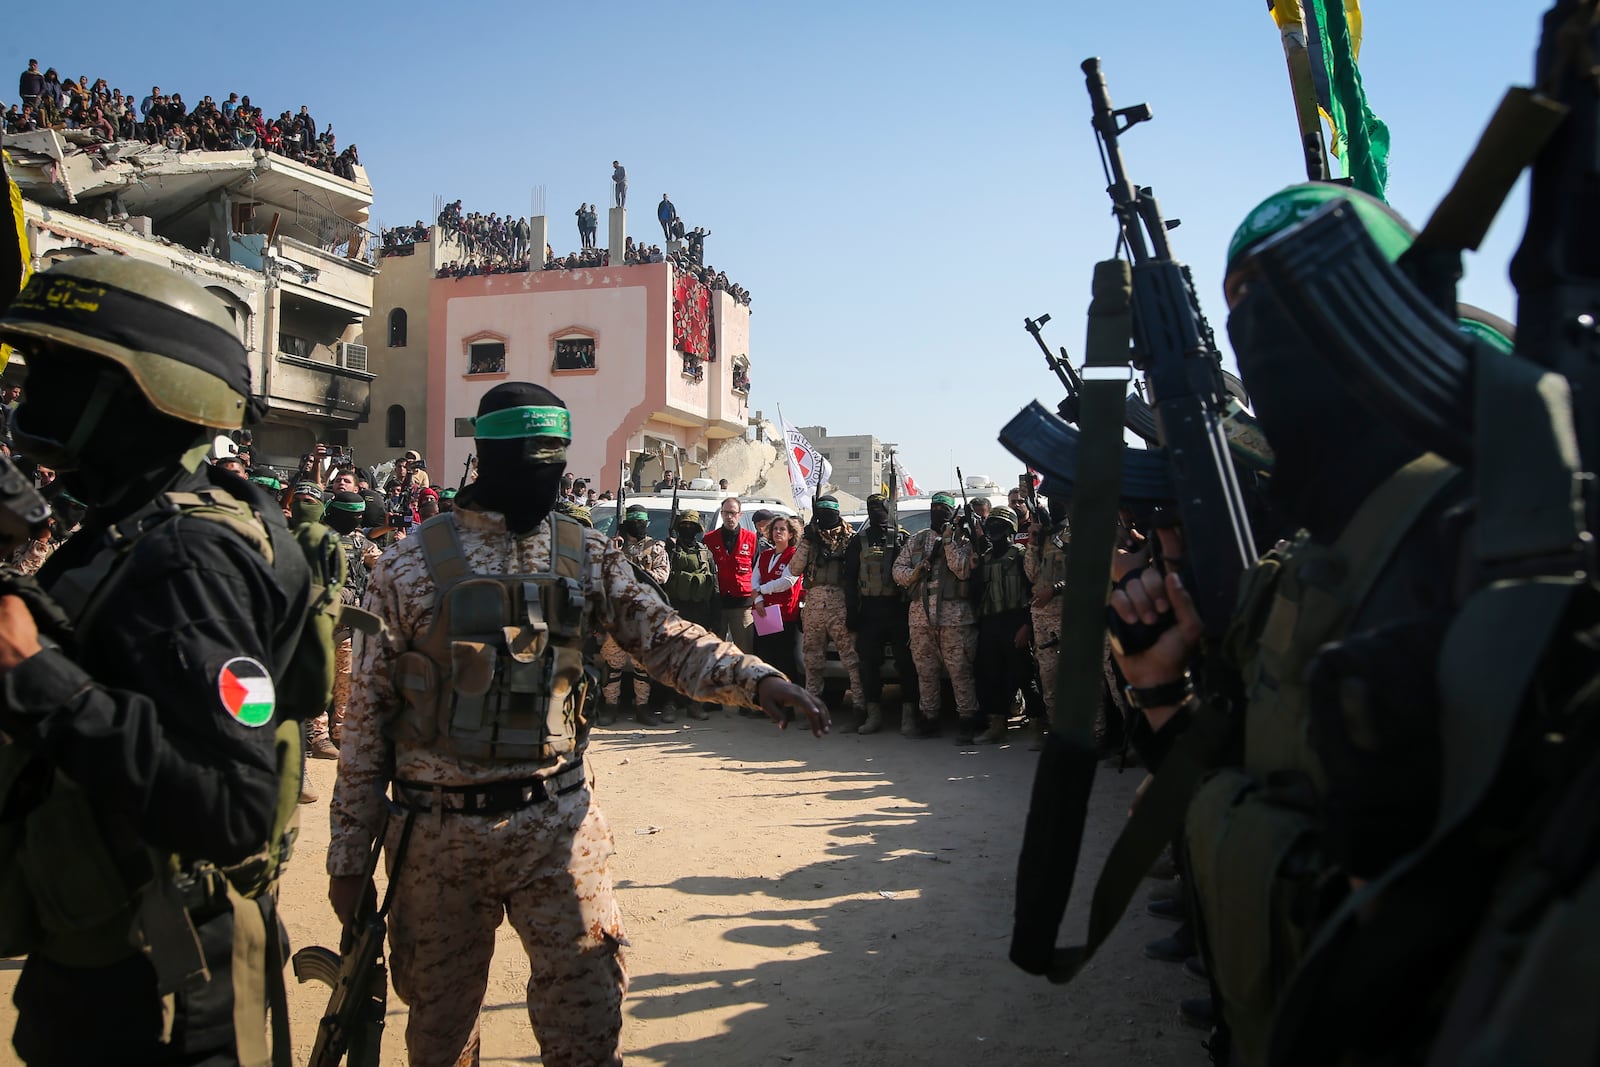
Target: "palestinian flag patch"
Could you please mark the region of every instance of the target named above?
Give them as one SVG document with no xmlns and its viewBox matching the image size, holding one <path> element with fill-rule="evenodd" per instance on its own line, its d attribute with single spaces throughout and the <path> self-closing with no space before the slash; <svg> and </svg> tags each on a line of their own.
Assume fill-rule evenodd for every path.
<svg viewBox="0 0 1600 1067">
<path fill-rule="evenodd" d="M 217 684 L 220 698 L 224 707 L 234 719 L 249 727 L 260 727 L 269 723 L 274 716 L 276 698 L 275 687 L 270 674 L 262 664 L 250 657 L 236 657 L 226 662 L 219 673 Z"/>
</svg>

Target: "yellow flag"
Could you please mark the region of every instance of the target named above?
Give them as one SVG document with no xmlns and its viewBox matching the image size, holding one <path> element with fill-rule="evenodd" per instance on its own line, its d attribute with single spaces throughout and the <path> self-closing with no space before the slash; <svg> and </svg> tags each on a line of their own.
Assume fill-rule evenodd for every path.
<svg viewBox="0 0 1600 1067">
<path fill-rule="evenodd" d="M 5 167 L 9 162 L 9 156 L 0 151 L 0 176 L 4 177 L 9 196 L 9 209 L 5 214 L 5 222 L 0 225 L 0 309 L 8 305 L 26 283 L 31 273 L 30 266 L 31 258 L 28 249 L 20 188 L 10 179 Z M 11 350 L 9 345 L 0 344 L 0 371 L 4 370 L 9 361 Z"/>
</svg>

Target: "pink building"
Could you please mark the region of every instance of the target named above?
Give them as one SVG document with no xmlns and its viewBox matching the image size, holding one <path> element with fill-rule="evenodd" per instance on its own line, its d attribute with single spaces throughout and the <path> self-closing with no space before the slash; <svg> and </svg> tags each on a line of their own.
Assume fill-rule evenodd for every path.
<svg viewBox="0 0 1600 1067">
<path fill-rule="evenodd" d="M 531 272 L 432 280 L 428 296 L 426 455 L 432 470 L 452 481 L 473 449 L 471 420 L 481 396 L 501 380 L 525 380 L 545 385 L 563 399 L 573 414 L 574 440 L 569 453 L 569 471 L 615 489 L 621 465 L 642 450 L 659 454 L 662 447 L 682 449 L 687 465 L 702 465 L 725 439 L 743 436 L 748 421 L 749 309 L 727 294 L 679 276 L 667 262 L 632 266 Z M 653 478 L 660 468 L 652 463 L 644 473 Z"/>
</svg>

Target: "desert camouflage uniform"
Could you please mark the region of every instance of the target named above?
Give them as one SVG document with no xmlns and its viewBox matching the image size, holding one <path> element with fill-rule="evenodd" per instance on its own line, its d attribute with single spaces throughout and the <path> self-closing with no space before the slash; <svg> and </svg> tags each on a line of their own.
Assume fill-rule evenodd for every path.
<svg viewBox="0 0 1600 1067">
<path fill-rule="evenodd" d="M 940 535 L 930 528 L 915 532 L 897 557 L 892 571 L 896 582 L 910 593 L 909 623 L 910 643 L 919 683 L 919 710 L 926 719 L 936 719 L 939 713 L 941 668 L 950 675 L 959 715 L 970 718 L 978 716 L 979 706 L 973 671 L 977 641 L 976 617 L 972 604 L 964 599 L 942 599 L 939 586 L 946 571 L 958 579 L 969 579 L 974 563 L 970 542 L 953 543 L 947 536 L 932 570 L 913 586 L 913 574 Z"/>
<path fill-rule="evenodd" d="M 603 697 L 607 704 L 616 705 L 620 700 L 623 671 L 631 666 L 634 677 L 633 685 L 636 706 L 642 709 L 649 705 L 650 679 L 638 660 L 625 653 L 614 638 L 607 634 L 602 644 L 600 654 L 609 669 L 608 679 L 604 687 Z M 629 543 L 625 537 L 623 553 L 658 583 L 665 583 L 670 573 L 670 562 L 663 543 L 653 538 L 646 537 Z"/>
<path fill-rule="evenodd" d="M 802 615 L 802 657 L 807 691 L 820 697 L 823 691 L 827 641 L 833 641 L 849 680 L 848 698 L 857 709 L 865 707 L 854 634 L 846 626 L 847 605 L 843 582 L 844 553 L 849 537 L 840 539 L 837 555 L 830 555 L 813 539 L 815 535 L 809 530 L 801 539 L 787 567 L 790 574 L 804 578 L 805 593 Z"/>
<path fill-rule="evenodd" d="M 1054 714 L 1056 676 L 1059 661 L 1058 644 L 1045 645 L 1059 641 L 1061 626 L 1060 600 L 1054 596 L 1044 607 L 1031 607 L 1037 664 L 1044 702 L 1048 713 Z M 1048 532 L 1036 542 L 1029 541 L 1024 559 L 1025 572 L 1036 595 L 1065 580 L 1067 549 L 1070 539 L 1066 533 Z M 1055 543 L 1058 535 L 1064 544 Z"/>
<path fill-rule="evenodd" d="M 610 831 L 585 783 L 569 793 L 507 814 L 484 816 L 438 812 L 416 816 L 402 868 L 389 874 L 396 888 L 389 935 L 394 988 L 411 1007 L 405 1038 L 412 1064 L 440 1065 L 477 1063 L 478 1025 L 498 926 L 504 913 L 518 933 L 533 969 L 526 989 L 530 1016 L 547 1067 L 619 1063 L 620 1005 L 627 983 L 622 953 L 623 929 L 606 864 L 614 848 Z M 581 752 L 557 760 L 480 762 L 455 758 L 429 746 L 387 739 L 381 727 L 401 709 L 390 677 L 395 658 L 421 641 L 433 621 L 435 589 L 418 538 L 409 538 L 384 555 L 369 583 L 366 606 L 387 623 L 388 635 L 358 639 L 354 688 L 332 805 L 327 870 L 333 876 L 359 875 L 386 802 L 384 794 L 391 778 L 443 787 L 564 776 L 582 782 Z M 755 706 L 760 680 L 778 672 L 676 616 L 598 532 L 588 531 L 585 589 L 591 612 L 654 676 L 700 699 Z M 452 513 L 467 566 L 482 574 L 536 573 L 550 561 L 549 527 L 513 539 L 498 513 L 458 509 Z"/>
<path fill-rule="evenodd" d="M 30 539 L 16 549 L 10 557 L 10 564 L 19 573 L 26 576 L 35 575 L 61 543 L 54 540 L 44 540 Z"/>
</svg>

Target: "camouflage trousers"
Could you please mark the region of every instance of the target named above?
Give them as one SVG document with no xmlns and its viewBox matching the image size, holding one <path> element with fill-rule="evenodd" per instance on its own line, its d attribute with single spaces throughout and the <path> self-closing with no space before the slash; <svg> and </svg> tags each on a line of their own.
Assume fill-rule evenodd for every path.
<svg viewBox="0 0 1600 1067">
<path fill-rule="evenodd" d="M 605 702 L 614 705 L 620 703 L 623 672 L 630 666 L 634 672 L 633 691 L 636 705 L 641 708 L 648 706 L 651 686 L 649 676 L 636 659 L 622 649 L 608 633 L 601 647 L 600 654 L 603 661 L 608 665 L 609 671 L 603 692 Z"/>
<path fill-rule="evenodd" d="M 479 1063 L 479 1022 L 499 925 L 507 918 L 519 937 L 532 969 L 525 989 L 529 1016 L 546 1067 L 591 1067 L 623 1064 L 618 1048 L 627 978 L 622 946 L 626 941 L 606 862 L 615 850 L 610 830 L 586 787 L 508 815 L 417 814 L 400 871 L 389 872 L 395 886 L 389 933 L 390 961 L 395 992 L 410 1008 L 405 1040 L 412 1067 L 463 1067 Z M 391 856 L 402 825 L 392 819 L 387 844 Z"/>
<path fill-rule="evenodd" d="M 974 625 L 934 627 L 929 624 L 926 616 L 919 606 L 913 606 L 909 620 L 910 645 L 919 685 L 919 709 L 924 716 L 937 716 L 940 706 L 940 688 L 938 681 L 942 669 L 950 676 L 959 714 L 966 718 L 980 714 L 973 668 L 977 649 L 977 631 Z"/>
<path fill-rule="evenodd" d="M 1037 666 L 1044 704 L 1049 714 L 1054 714 L 1056 694 L 1056 682 L 1059 660 L 1059 646 L 1043 647 L 1047 643 L 1059 641 L 1061 626 L 1060 605 L 1056 600 L 1043 608 L 1032 608 L 1032 616 Z"/>
<path fill-rule="evenodd" d="M 336 746 L 342 740 L 342 729 L 350 701 L 352 662 L 352 637 L 347 634 L 335 643 L 335 665 L 336 671 L 331 705 L 329 711 L 307 721 L 308 739 L 329 738 Z"/>
<path fill-rule="evenodd" d="M 831 585 L 807 589 L 802 616 L 802 656 L 806 689 L 814 695 L 821 695 L 824 687 L 827 643 L 833 641 L 849 680 L 849 698 L 855 708 L 865 708 L 855 637 L 846 626 L 846 601 L 843 589 Z"/>
</svg>

